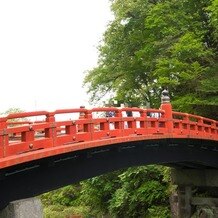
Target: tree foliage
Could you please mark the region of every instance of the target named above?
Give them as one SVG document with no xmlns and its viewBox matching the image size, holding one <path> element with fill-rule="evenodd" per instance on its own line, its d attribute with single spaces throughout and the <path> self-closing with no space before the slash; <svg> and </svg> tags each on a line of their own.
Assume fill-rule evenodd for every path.
<svg viewBox="0 0 218 218">
<path fill-rule="evenodd" d="M 217 58 L 217 0 L 183 0 L 179 1 L 175 0 L 137 0 L 131 1 L 113 0 L 111 8 L 114 14 L 115 19 L 110 23 L 103 37 L 103 42 L 99 47 L 99 60 L 98 65 L 87 73 L 84 83 L 88 86 L 89 91 L 92 95 L 92 100 L 98 100 L 106 93 L 113 92 L 116 99 L 122 102 L 132 102 L 137 106 L 141 104 L 146 105 L 149 103 L 152 107 L 158 107 L 160 100 L 160 94 L 163 88 L 169 88 L 174 107 L 177 110 L 196 113 L 211 117 L 215 117 L 213 111 L 217 109 L 218 105 L 217 92 L 218 77 L 217 72 L 218 66 L 216 62 Z"/>
<path fill-rule="evenodd" d="M 0 114 L 7 116 L 8 114 L 19 113 L 24 112 L 22 109 L 14 107 L 10 108 L 9 109 L 2 113 Z"/>
<path fill-rule="evenodd" d="M 157 208 L 163 208 L 163 212 L 161 217 L 169 217 L 168 202 L 168 184 L 164 181 L 163 168 L 161 167 L 150 165 L 151 166 L 130 168 L 125 171 L 118 176 L 120 180 L 121 185 L 115 192 L 112 197 L 110 201 L 109 209 L 110 213 L 118 217 L 155 217 L 151 215 L 157 214 Z M 162 216 L 165 214 L 166 216 Z"/>
<path fill-rule="evenodd" d="M 19 108 L 13 107 L 11 108 L 9 108 L 9 109 L 2 113 L 0 113 L 0 116 L 6 116 L 10 114 L 19 113 L 25 112 L 25 111 Z M 27 121 L 27 118 L 13 118 L 15 119 L 10 119 L 11 123 L 12 122 Z"/>
<path fill-rule="evenodd" d="M 211 5 L 208 7 L 208 11 L 210 15 L 211 19 L 211 24 L 213 29 L 214 27 L 213 34 L 213 35 L 215 39 L 216 44 L 217 44 L 218 38 L 218 0 L 213 0 Z"/>
<path fill-rule="evenodd" d="M 68 213 L 66 212 L 76 213 L 85 217 L 100 217 L 104 215 L 110 215 L 113 217 L 154 217 L 165 218 L 169 217 L 169 205 L 168 201 L 169 191 L 169 180 L 167 179 L 168 173 L 164 167 L 149 165 L 150 166 L 135 167 L 110 173 L 86 180 L 80 183 L 80 185 L 73 185 L 42 195 L 42 201 L 45 207 L 45 211 L 46 217 L 53 217 L 62 211 L 61 215 Z"/>
</svg>

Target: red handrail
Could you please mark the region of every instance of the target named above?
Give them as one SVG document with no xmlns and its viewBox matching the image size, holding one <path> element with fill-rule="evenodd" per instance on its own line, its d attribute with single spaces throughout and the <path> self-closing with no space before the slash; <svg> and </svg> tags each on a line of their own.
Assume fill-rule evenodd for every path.
<svg viewBox="0 0 218 218">
<path fill-rule="evenodd" d="M 83 108 L 69 109 L 61 109 L 53 112 L 41 111 L 11 114 L 5 117 L 0 118 L 0 168 L 8 166 L 3 160 L 5 159 L 16 158 L 20 155 L 28 153 L 33 153 L 43 149 L 62 148 L 67 145 L 78 146 L 80 142 L 89 142 L 100 141 L 110 139 L 123 141 L 119 138 L 132 137 L 135 141 L 137 138 L 158 138 L 162 137 L 179 138 L 197 138 L 218 141 L 218 122 L 214 120 L 194 115 L 183 113 L 173 112 L 169 104 L 161 105 L 161 109 L 123 108 L 105 108 L 107 107 L 88 109 Z M 68 119 L 57 120 L 56 116 L 69 114 Z M 115 111 L 114 117 L 105 117 L 107 111 Z M 133 115 L 130 117 L 124 116 L 126 111 L 131 111 Z M 16 121 L 17 118 L 27 118 L 24 121 L 20 120 Z M 36 117 L 41 118 L 34 121 L 31 117 Z M 46 119 L 41 119 L 42 115 Z M 94 115 L 97 113 L 99 116 Z"/>
</svg>

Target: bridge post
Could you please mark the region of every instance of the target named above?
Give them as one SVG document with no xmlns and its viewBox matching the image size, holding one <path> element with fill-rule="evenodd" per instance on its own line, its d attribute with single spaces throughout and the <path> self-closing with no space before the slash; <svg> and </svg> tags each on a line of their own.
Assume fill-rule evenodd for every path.
<svg viewBox="0 0 218 218">
<path fill-rule="evenodd" d="M 172 133 L 173 131 L 173 121 L 172 110 L 172 106 L 170 102 L 169 92 L 167 90 L 163 90 L 161 98 L 161 104 L 160 109 L 164 111 L 165 111 L 164 116 L 165 119 L 166 117 L 166 125 L 165 123 L 167 130 L 168 128 L 168 133 Z"/>
<path fill-rule="evenodd" d="M 40 199 L 36 198 L 31 198 L 15 201 L 11 202 L 6 208 L 1 211 L 0 212 L 0 218 L 39 218 L 43 218 L 43 212 L 42 205 Z"/>
<path fill-rule="evenodd" d="M 7 130 L 7 118 L 5 117 L 1 118 L 0 119 L 0 157 L 5 157 L 7 155 L 6 150 L 6 146 L 8 146 L 9 142 Z"/>
<path fill-rule="evenodd" d="M 218 218 L 218 170 L 206 169 L 207 170 L 187 169 L 171 169 L 171 176 L 173 184 L 177 186 L 177 191 L 171 196 L 170 200 L 172 216 L 174 218 L 182 218 L 199 217 Z"/>
<path fill-rule="evenodd" d="M 191 204 L 192 194 L 192 187 L 190 186 L 178 186 L 177 191 L 177 193 L 175 193 L 171 196 L 170 201 L 172 218 L 190 218 L 192 214 L 192 208 Z"/>
</svg>

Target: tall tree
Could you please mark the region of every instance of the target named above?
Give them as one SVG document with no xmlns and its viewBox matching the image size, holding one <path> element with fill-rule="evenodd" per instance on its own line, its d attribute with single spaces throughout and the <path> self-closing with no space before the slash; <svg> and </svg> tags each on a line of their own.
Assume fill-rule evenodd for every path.
<svg viewBox="0 0 218 218">
<path fill-rule="evenodd" d="M 175 109 L 182 111 L 197 113 L 213 117 L 215 113 L 211 113 L 212 110 L 217 109 L 218 104 L 217 95 L 217 66 L 216 62 L 217 58 L 217 29 L 216 25 L 217 19 L 217 9 L 213 9 L 217 6 L 217 0 L 183 0 L 179 1 L 175 0 L 140 0 L 130 1 L 112 0 L 111 6 L 115 18 L 110 24 L 103 38 L 103 43 L 98 47 L 100 52 L 98 66 L 88 72 L 84 81 L 92 95 L 92 100 L 100 98 L 107 92 L 113 92 L 117 100 L 129 102 L 133 102 L 136 106 L 141 104 L 146 105 L 149 103 L 152 107 L 159 107 L 160 93 L 163 88 L 169 88 Z"/>
<path fill-rule="evenodd" d="M 82 190 L 80 199 L 81 203 L 87 206 L 91 209 L 89 213 L 94 212 L 94 216 L 109 214 L 113 217 L 154 217 L 165 218 L 170 217 L 169 214 L 168 191 L 169 181 L 165 180 L 165 168 L 157 166 L 149 165 L 150 166 L 133 167 L 128 169 L 111 173 L 90 179 L 82 183 Z"/>
</svg>

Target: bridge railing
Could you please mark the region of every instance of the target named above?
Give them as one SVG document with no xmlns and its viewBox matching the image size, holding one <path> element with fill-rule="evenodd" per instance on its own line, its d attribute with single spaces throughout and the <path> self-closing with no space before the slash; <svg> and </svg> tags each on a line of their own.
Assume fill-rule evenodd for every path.
<svg viewBox="0 0 218 218">
<path fill-rule="evenodd" d="M 34 112 L 11 114 L 6 117 L 0 118 L 0 158 L 11 156 L 48 148 L 89 141 L 131 136 L 145 136 L 148 138 L 163 136 L 168 137 L 201 138 L 214 140 L 218 140 L 218 122 L 213 120 L 189 114 L 174 112 L 168 113 L 164 110 L 154 109 L 130 108 L 94 108 L 89 110 L 84 108 L 74 109 L 67 109 L 57 110 L 53 112 L 42 111 Z M 111 111 L 113 112 L 113 116 L 106 116 Z M 126 116 L 127 112 L 131 112 L 132 116 Z M 59 120 L 58 116 L 63 116 Z M 32 120 L 35 116 L 35 121 Z"/>
<path fill-rule="evenodd" d="M 210 139 L 217 138 L 218 130 L 217 132 L 218 126 L 218 122 L 214 120 L 195 115 L 187 114 L 188 113 L 173 112 L 173 118 L 174 128 L 174 132 L 179 135 L 184 135 L 184 136 L 188 135 L 193 138 L 197 137 L 198 138 L 200 137 Z"/>
</svg>

